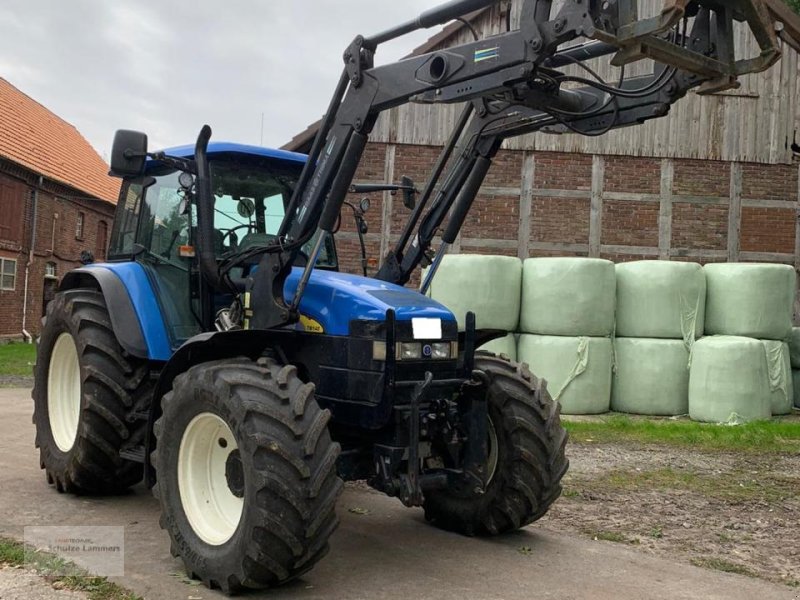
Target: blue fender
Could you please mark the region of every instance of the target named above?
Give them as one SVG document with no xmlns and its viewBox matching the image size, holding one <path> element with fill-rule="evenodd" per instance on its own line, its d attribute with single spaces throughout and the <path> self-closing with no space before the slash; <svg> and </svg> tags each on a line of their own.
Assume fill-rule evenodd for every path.
<svg viewBox="0 0 800 600">
<path fill-rule="evenodd" d="M 122 348 L 132 355 L 140 358 L 158 361 L 168 361 L 172 354 L 172 350 L 159 305 L 152 286 L 142 266 L 134 262 L 122 263 L 98 263 L 76 269 L 66 274 L 61 283 L 59 290 L 63 291 L 83 287 L 92 282 L 99 286 L 104 296 L 114 332 Z"/>
</svg>

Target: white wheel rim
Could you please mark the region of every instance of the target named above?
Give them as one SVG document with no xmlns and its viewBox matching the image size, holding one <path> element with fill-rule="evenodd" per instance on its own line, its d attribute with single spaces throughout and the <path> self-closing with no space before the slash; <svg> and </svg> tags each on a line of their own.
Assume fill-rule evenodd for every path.
<svg viewBox="0 0 800 600">
<path fill-rule="evenodd" d="M 498 440 L 495 428 L 490 417 L 488 420 L 488 445 L 487 472 L 488 472 L 487 485 L 493 480 L 498 464 Z"/>
<path fill-rule="evenodd" d="M 228 425 L 216 414 L 205 412 L 195 416 L 184 430 L 179 450 L 178 463 L 178 484 L 182 507 L 190 525 L 199 538 L 208 544 L 217 546 L 229 541 L 237 529 L 243 510 L 243 499 L 234 495 L 229 487 L 226 475 L 226 463 L 230 454 L 238 448 L 234 435 Z"/>
<path fill-rule="evenodd" d="M 68 452 L 73 446 L 76 440 L 81 407 L 81 390 L 80 367 L 76 345 L 70 333 L 63 332 L 59 335 L 51 353 L 48 376 L 47 402 L 49 422 L 52 436 L 57 447 L 63 452 Z"/>
</svg>

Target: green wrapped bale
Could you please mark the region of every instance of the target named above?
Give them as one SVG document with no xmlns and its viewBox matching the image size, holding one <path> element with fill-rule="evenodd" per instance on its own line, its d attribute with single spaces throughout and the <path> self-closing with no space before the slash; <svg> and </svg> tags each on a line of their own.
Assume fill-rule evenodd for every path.
<svg viewBox="0 0 800 600">
<path fill-rule="evenodd" d="M 614 342 L 615 360 L 611 402 L 611 409 L 620 412 L 645 415 L 670 416 L 688 414 L 689 358 L 689 352 L 682 340 L 635 338 L 616 338 Z"/>
<path fill-rule="evenodd" d="M 522 332 L 544 335 L 575 336 L 609 336 L 613 333 L 616 290 L 616 277 L 613 263 L 607 260 L 584 258 L 536 258 L 525 260 L 523 268 L 522 299 L 520 326 Z"/>
<path fill-rule="evenodd" d="M 519 337 L 518 350 L 518 361 L 527 363 L 535 375 L 548 381 L 548 389 L 553 398 L 561 403 L 562 413 L 570 415 L 589 414 L 599 414 L 608 412 L 610 404 L 612 362 L 613 358 L 612 341 L 608 338 L 586 337 L 566 337 L 523 334 Z"/>
<path fill-rule="evenodd" d="M 465 331 L 466 312 L 473 311 L 476 316 L 476 329 L 495 329 L 515 331 L 519 322 L 522 270 L 522 264 L 519 258 L 500 256 L 466 255 L 449 255 L 444 257 L 430 287 L 429 295 L 450 309 L 457 319 L 460 331 Z"/>
<path fill-rule="evenodd" d="M 792 374 L 793 384 L 794 402 L 794 406 L 796 409 L 800 409 L 800 369 L 793 369 Z"/>
<path fill-rule="evenodd" d="M 800 368 L 800 328 L 796 327 L 793 327 L 789 338 L 789 348 L 791 364 L 792 368 L 796 369 Z"/>
<path fill-rule="evenodd" d="M 695 342 L 692 351 L 689 384 L 689 416 L 696 421 L 723 423 L 738 423 L 771 418 L 771 399 L 767 361 L 764 346 L 760 340 L 731 336 L 710 336 Z"/>
<path fill-rule="evenodd" d="M 513 361 L 517 361 L 517 347 L 516 336 L 512 333 L 506 336 L 491 341 L 481 346 L 479 350 L 490 352 L 499 355 L 503 354 Z"/>
<path fill-rule="evenodd" d="M 710 335 L 731 335 L 776 340 L 786 340 L 791 333 L 793 308 L 796 285 L 795 269 L 789 265 L 764 264 L 721 263 L 706 265 L 707 295 L 705 321 L 705 334 Z"/>
<path fill-rule="evenodd" d="M 703 335 L 706 297 L 706 279 L 702 267 L 695 263 L 648 260 L 616 264 L 616 335 L 621 337 L 683 339 L 688 348 Z"/>
<path fill-rule="evenodd" d="M 794 400 L 793 382 L 789 352 L 789 345 L 784 342 L 772 340 L 762 340 L 765 350 L 768 369 L 772 415 L 785 415 L 791 413 Z"/>
</svg>

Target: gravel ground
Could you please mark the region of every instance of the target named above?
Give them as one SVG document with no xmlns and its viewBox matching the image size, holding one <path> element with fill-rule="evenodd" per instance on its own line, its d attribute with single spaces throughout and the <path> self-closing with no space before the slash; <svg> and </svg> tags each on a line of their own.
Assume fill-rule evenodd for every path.
<svg viewBox="0 0 800 600">
<path fill-rule="evenodd" d="M 33 376 L 20 376 L 2 375 L 0 378 L 0 387 L 11 388 L 33 388 Z"/>
<path fill-rule="evenodd" d="M 565 493 L 541 522 L 542 526 L 555 531 L 573 532 L 631 545 L 642 551 L 686 561 L 699 566 L 744 574 L 800 588 L 800 456 L 738 455 L 662 447 L 646 449 L 621 445 L 596 445 L 574 441 L 567 447 L 571 465 L 565 480 Z"/>
<path fill-rule="evenodd" d="M 39 575 L 21 568 L 7 567 L 9 568 L 0 568 L 0 600 L 85 600 L 87 595 L 80 592 L 54 588 L 52 584 Z"/>
</svg>

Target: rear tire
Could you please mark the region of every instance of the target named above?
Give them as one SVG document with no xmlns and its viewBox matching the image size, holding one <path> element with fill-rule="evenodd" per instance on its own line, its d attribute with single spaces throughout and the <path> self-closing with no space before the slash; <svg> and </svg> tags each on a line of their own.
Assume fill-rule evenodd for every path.
<svg viewBox="0 0 800 600">
<path fill-rule="evenodd" d="M 569 466 L 564 452 L 568 434 L 560 424 L 559 405 L 550 398 L 544 382 L 532 375 L 526 364 L 513 363 L 507 357 L 481 353 L 475 357 L 475 368 L 488 374 L 490 381 L 488 395 L 489 426 L 495 430 L 490 433 L 488 473 L 492 474 L 484 494 L 455 495 L 450 489 L 427 494 L 424 501 L 425 518 L 437 526 L 468 535 L 495 535 L 520 528 L 541 518 L 561 493 L 561 480 Z"/>
<path fill-rule="evenodd" d="M 142 480 L 142 464 L 120 459 L 119 450 L 143 444 L 147 423 L 135 419 L 134 413 L 149 404 L 151 389 L 147 362 L 128 356 L 115 337 L 102 293 L 91 290 L 71 290 L 57 294 L 48 306 L 47 315 L 38 345 L 33 390 L 34 409 L 33 422 L 36 427 L 36 447 L 40 449 L 40 465 L 46 472 L 47 480 L 60 492 L 96 494 L 119 493 Z"/>
<path fill-rule="evenodd" d="M 335 471 L 340 445 L 331 441 L 327 426 L 331 412 L 320 409 L 315 400 L 313 384 L 302 384 L 294 366 L 282 366 L 267 357 L 255 363 L 244 357 L 199 364 L 175 378 L 173 389 L 162 400 L 163 413 L 155 425 L 157 444 L 153 459 L 158 479 L 154 492 L 161 502 L 161 526 L 170 534 L 172 555 L 182 557 L 188 576 L 201 579 L 209 588 L 220 588 L 226 593 L 281 584 L 310 570 L 328 552 L 328 539 L 338 525 L 334 507 L 343 486 Z"/>
</svg>

